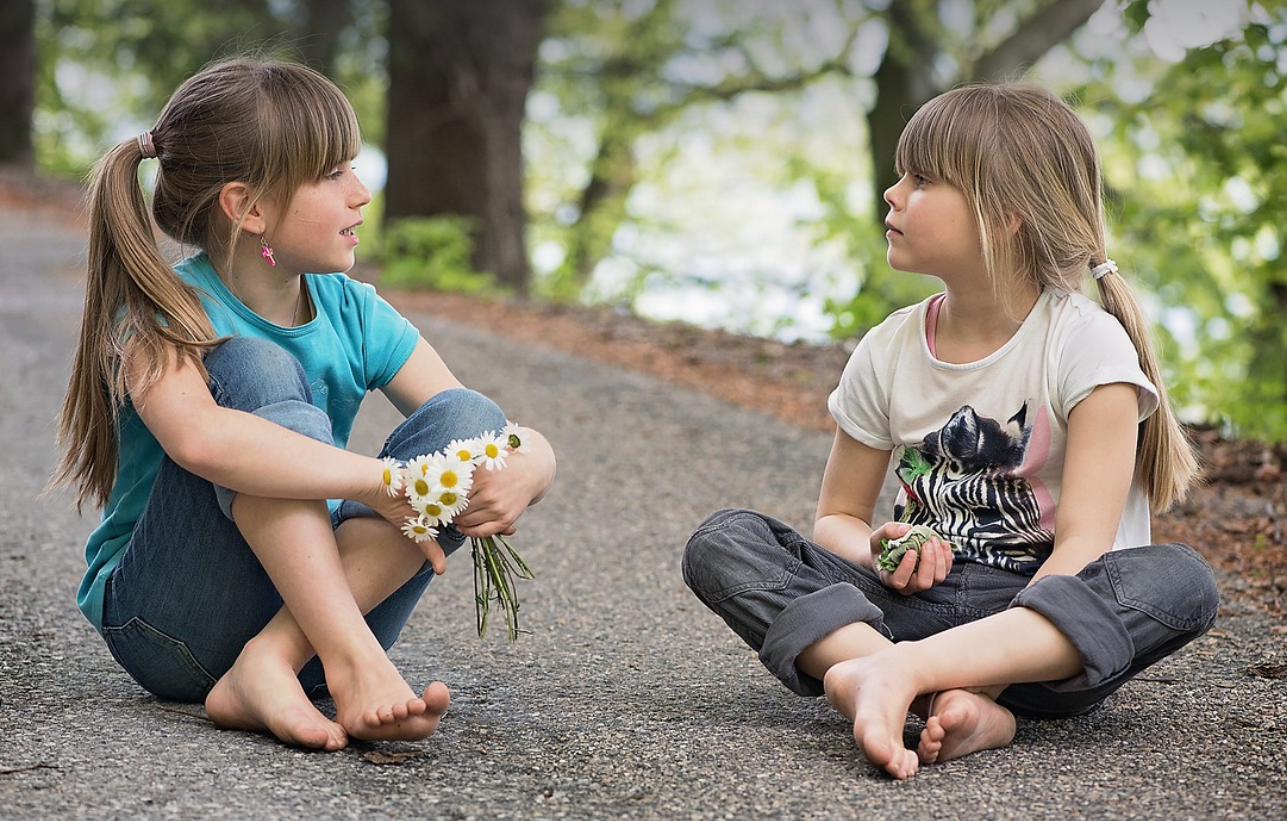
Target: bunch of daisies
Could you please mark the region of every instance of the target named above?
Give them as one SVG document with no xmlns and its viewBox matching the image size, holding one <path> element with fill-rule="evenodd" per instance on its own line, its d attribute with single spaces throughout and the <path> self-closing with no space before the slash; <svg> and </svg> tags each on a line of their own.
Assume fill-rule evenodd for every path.
<svg viewBox="0 0 1287 821">
<path fill-rule="evenodd" d="M 418 456 L 405 463 L 389 458 L 384 459 L 383 484 L 391 495 L 404 494 L 418 515 L 406 520 L 401 530 L 416 543 L 433 539 L 467 507 L 475 471 L 480 468 L 492 471 L 502 470 L 510 454 L 524 451 L 518 426 L 510 422 L 499 433 L 492 431 L 471 439 L 453 441 L 441 452 Z M 476 616 L 479 637 L 485 636 L 491 601 L 499 602 L 505 614 L 509 640 L 517 640 L 519 604 L 515 588 L 516 578 L 533 579 L 532 571 L 502 535 L 470 538 L 474 569 Z"/>
</svg>

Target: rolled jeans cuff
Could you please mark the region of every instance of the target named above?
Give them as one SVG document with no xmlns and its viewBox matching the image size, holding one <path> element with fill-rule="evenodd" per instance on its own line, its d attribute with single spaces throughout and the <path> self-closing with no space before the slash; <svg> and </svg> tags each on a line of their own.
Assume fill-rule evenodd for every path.
<svg viewBox="0 0 1287 821">
<path fill-rule="evenodd" d="M 331 440 L 331 427 L 329 418 L 323 410 L 302 399 L 290 399 L 263 406 L 250 412 L 255 415 L 305 436 L 330 444 Z M 232 504 L 238 492 L 216 484 L 214 490 L 220 510 L 231 521 L 235 521 L 232 511 Z"/>
<path fill-rule="evenodd" d="M 824 693 L 822 681 L 799 671 L 796 664 L 797 657 L 806 649 L 842 627 L 858 622 L 867 623 L 878 629 L 883 619 L 883 612 L 850 583 L 837 583 L 794 599 L 778 615 L 766 630 L 759 656 L 766 668 L 795 693 L 806 696 L 818 696 Z"/>
<path fill-rule="evenodd" d="M 1047 682 L 1045 686 L 1054 691 L 1079 691 L 1095 688 L 1120 676 L 1128 670 L 1135 656 L 1134 641 L 1118 613 L 1079 576 L 1052 575 L 1043 578 L 1023 589 L 1012 601 L 1010 607 L 1025 607 L 1046 617 L 1073 645 L 1083 660 L 1083 670 L 1073 677 L 1057 682 Z"/>
</svg>

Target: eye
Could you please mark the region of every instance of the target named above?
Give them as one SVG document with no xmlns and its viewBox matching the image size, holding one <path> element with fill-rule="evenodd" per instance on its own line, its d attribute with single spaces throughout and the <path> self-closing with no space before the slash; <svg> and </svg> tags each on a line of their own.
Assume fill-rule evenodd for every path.
<svg viewBox="0 0 1287 821">
<path fill-rule="evenodd" d="M 929 178 L 922 174 L 914 173 L 911 176 L 916 188 L 921 188 L 929 184 L 930 182 Z"/>
</svg>

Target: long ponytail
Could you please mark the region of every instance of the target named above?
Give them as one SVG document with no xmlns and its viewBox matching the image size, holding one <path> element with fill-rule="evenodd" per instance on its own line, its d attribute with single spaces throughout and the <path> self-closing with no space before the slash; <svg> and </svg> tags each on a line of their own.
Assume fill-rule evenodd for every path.
<svg viewBox="0 0 1287 821">
<path fill-rule="evenodd" d="M 1141 424 L 1137 457 L 1139 476 L 1154 509 L 1161 511 L 1184 499 L 1191 487 L 1199 480 L 1201 471 L 1192 443 L 1175 416 L 1170 404 L 1148 322 L 1129 285 L 1115 270 L 1096 279 L 1103 307 L 1120 321 L 1133 343 L 1138 355 L 1141 368 L 1157 390 L 1159 402 L 1157 410 Z"/>
<path fill-rule="evenodd" d="M 60 415 L 58 438 L 62 454 L 50 484 L 72 484 L 78 511 L 88 501 L 105 505 L 115 478 L 117 455 L 117 426 L 119 411 L 127 396 L 126 377 L 121 365 L 124 346 L 129 345 L 135 378 L 128 388 L 141 397 L 176 357 L 201 366 L 202 354 L 215 341 L 215 334 L 194 290 L 178 278 L 159 250 L 137 175 L 143 152 L 139 142 L 132 139 L 114 146 L 95 167 L 88 195 L 89 241 L 84 311 L 68 389 Z"/>
</svg>

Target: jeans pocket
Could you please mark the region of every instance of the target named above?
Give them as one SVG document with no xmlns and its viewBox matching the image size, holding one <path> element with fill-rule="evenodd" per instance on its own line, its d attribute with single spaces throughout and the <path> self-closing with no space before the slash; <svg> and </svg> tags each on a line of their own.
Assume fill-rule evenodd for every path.
<svg viewBox="0 0 1287 821">
<path fill-rule="evenodd" d="M 202 702 L 217 680 L 202 667 L 184 642 L 166 635 L 136 616 L 120 627 L 104 627 L 103 636 L 114 658 L 145 689 L 162 699 L 185 702 Z"/>
<path fill-rule="evenodd" d="M 1119 550 L 1104 554 L 1103 565 L 1115 596 L 1120 605 L 1142 612 L 1172 629 L 1185 632 L 1207 629 L 1215 619 L 1219 597 L 1210 566 L 1194 551 L 1185 545 L 1165 544 Z"/>
</svg>

